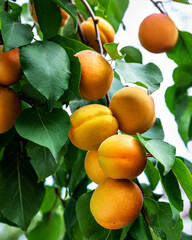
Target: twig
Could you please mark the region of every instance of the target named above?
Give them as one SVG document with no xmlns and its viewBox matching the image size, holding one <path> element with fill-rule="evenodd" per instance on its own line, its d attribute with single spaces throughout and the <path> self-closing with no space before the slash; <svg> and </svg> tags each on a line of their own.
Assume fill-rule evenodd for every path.
<svg viewBox="0 0 192 240">
<path fill-rule="evenodd" d="M 169 14 L 165 11 L 165 8 L 164 10 L 164 12 L 160 6 L 159 8 L 159 5 L 160 3 L 163 8 L 164 8 L 163 3 L 160 1 L 155 2 L 154 0 L 150 0 L 155 6 L 156 7 L 157 7 L 160 12 L 167 15 Z"/>
<path fill-rule="evenodd" d="M 146 154 L 148 158 L 149 157 L 153 157 L 153 155 L 151 154 Z"/>
<path fill-rule="evenodd" d="M 60 194 L 58 190 L 58 188 L 54 188 L 54 190 L 57 196 L 61 201 L 64 208 L 66 205 L 66 201 L 63 199 L 62 199 Z"/>
<path fill-rule="evenodd" d="M 108 94 L 107 92 L 106 96 L 107 106 L 109 106 L 110 102 L 109 92 Z"/>
<path fill-rule="evenodd" d="M 82 42 L 86 45 L 88 44 L 88 43 L 83 33 L 83 31 L 80 24 L 79 20 L 77 17 L 78 28 L 78 32 L 80 36 Z"/>
<path fill-rule="evenodd" d="M 8 1 L 5 1 L 4 4 L 4 11 L 8 12 Z"/>
<path fill-rule="evenodd" d="M 103 55 L 103 49 L 100 36 L 99 31 L 98 24 L 98 20 L 96 19 L 94 14 L 91 8 L 87 2 L 86 0 L 81 0 L 81 1 L 84 5 L 90 14 L 93 21 L 95 27 L 96 37 L 96 42 L 97 42 L 100 54 Z"/>
</svg>

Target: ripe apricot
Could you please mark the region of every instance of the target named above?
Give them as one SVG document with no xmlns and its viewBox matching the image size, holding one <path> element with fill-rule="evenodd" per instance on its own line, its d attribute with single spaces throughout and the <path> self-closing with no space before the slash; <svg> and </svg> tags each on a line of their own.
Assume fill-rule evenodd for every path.
<svg viewBox="0 0 192 240">
<path fill-rule="evenodd" d="M 90 205 L 90 209 L 93 216 L 98 223 L 105 228 L 110 229 L 118 229 L 124 227 L 134 221 L 138 216 L 141 210 L 143 202 L 143 199 L 141 191 L 137 185 L 130 180 L 126 179 L 112 179 L 108 178 L 101 182 L 94 192 L 91 198 Z"/>
<path fill-rule="evenodd" d="M 98 150 L 98 155 L 99 163 L 102 169 L 108 177 L 116 179 L 131 179 L 135 178 L 142 173 L 147 164 L 147 160 L 146 153 L 144 148 L 139 141 L 131 136 L 122 134 L 118 135 L 117 134 L 108 138 L 102 142 Z"/>
<path fill-rule="evenodd" d="M 91 47 L 96 51 L 99 52 L 98 43 L 97 45 L 96 38 L 95 27 L 93 21 L 91 17 L 81 23 L 81 25 L 82 31 L 87 41 L 87 45 Z M 103 44 L 114 42 L 115 32 L 111 24 L 106 20 L 100 17 L 96 17 L 96 18 L 98 21 L 98 27 L 102 45 L 105 45 Z"/>
<path fill-rule="evenodd" d="M 20 63 L 20 50 L 17 48 L 7 52 L 3 52 L 3 45 L 0 45 L 0 85 L 2 85 L 6 86 L 11 85 L 17 82 L 21 79 L 22 75 L 22 69 Z"/>
<path fill-rule="evenodd" d="M 166 52 L 172 49 L 176 44 L 178 37 L 178 30 L 175 24 L 169 16 L 165 14 L 161 13 L 154 13 L 145 18 L 140 25 L 139 30 L 139 39 L 143 47 L 147 49 L 149 51 L 153 53 L 159 53 Z"/>
<path fill-rule="evenodd" d="M 7 131 L 13 127 L 17 118 L 20 113 L 22 109 L 20 98 L 18 96 L 11 88 L 0 86 L 0 127 L 0 133 L 3 133 Z"/>
<path fill-rule="evenodd" d="M 32 3 L 28 2 L 28 8 L 32 18 L 34 22 L 38 25 L 38 20 L 35 9 L 34 3 L 30 4 Z M 61 8 L 60 9 L 62 17 L 62 21 L 60 27 L 62 27 L 67 23 L 69 16 L 70 15 Z"/>
<path fill-rule="evenodd" d="M 115 135 L 118 129 L 118 125 L 117 121 L 112 114 L 111 110 L 107 107 L 99 104 L 92 104 L 80 108 L 74 112 L 73 113 L 70 118 L 71 123 L 71 127 L 69 133 L 69 137 L 72 143 L 77 147 L 81 149 L 88 150 L 97 150 L 99 146 L 104 140 L 110 136 Z"/>
<path fill-rule="evenodd" d="M 98 184 L 106 178 L 107 178 L 107 176 L 103 171 L 100 166 L 98 160 L 98 151 L 96 150 L 90 150 L 92 151 L 88 151 L 86 155 L 84 164 L 85 168 L 85 170 L 88 176 L 91 180 L 97 184 Z"/>
<path fill-rule="evenodd" d="M 139 87 L 125 87 L 116 92 L 113 96 L 110 103 L 109 107 L 113 113 L 119 124 L 119 129 L 125 133 L 127 134 L 134 135 L 137 133 L 143 133 L 147 131 L 147 130 L 151 128 L 155 121 L 155 110 L 153 98 L 151 97 L 152 96 L 147 94 L 147 91 Z"/>
<path fill-rule="evenodd" d="M 77 56 L 81 64 L 81 78 L 79 87 L 80 93 L 83 99 L 88 100 L 96 100 L 102 98 L 108 91 L 112 83 L 113 79 L 113 70 L 111 66 L 104 57 L 103 57 L 98 53 L 93 51 L 87 50 L 83 50 L 74 55 Z"/>
</svg>

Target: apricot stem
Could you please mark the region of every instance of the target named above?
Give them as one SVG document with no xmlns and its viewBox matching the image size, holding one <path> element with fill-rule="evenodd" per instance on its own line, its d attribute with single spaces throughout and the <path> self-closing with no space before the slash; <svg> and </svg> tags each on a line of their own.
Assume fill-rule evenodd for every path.
<svg viewBox="0 0 192 240">
<path fill-rule="evenodd" d="M 96 41 L 98 45 L 100 54 L 103 55 L 103 49 L 100 36 L 99 31 L 98 24 L 98 20 L 96 19 L 94 14 L 91 8 L 87 2 L 86 0 L 81 0 L 81 1 L 84 5 L 90 14 L 93 21 L 95 27 L 96 37 Z"/>
<path fill-rule="evenodd" d="M 78 17 L 77 19 L 78 27 L 78 31 L 81 39 L 84 44 L 87 45 L 88 43 L 83 33 L 83 31 L 80 24 L 79 19 Z"/>
<path fill-rule="evenodd" d="M 163 3 L 161 1 L 157 1 L 155 2 L 154 0 L 150 0 L 155 6 L 156 7 L 157 7 L 160 12 L 167 15 L 169 14 L 165 11 L 165 8 L 163 12 L 162 8 L 158 5 L 161 4 L 161 5 L 164 9 Z"/>
<path fill-rule="evenodd" d="M 4 11 L 8 12 L 8 1 L 5 1 L 4 4 Z"/>
</svg>

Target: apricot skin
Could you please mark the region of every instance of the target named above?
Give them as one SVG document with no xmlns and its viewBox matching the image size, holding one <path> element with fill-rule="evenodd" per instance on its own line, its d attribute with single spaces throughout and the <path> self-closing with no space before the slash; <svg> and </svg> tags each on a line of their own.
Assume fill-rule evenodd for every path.
<svg viewBox="0 0 192 240">
<path fill-rule="evenodd" d="M 98 21 L 98 27 L 102 45 L 105 45 L 103 44 L 114 42 L 115 32 L 111 24 L 106 20 L 100 17 L 96 17 L 96 18 Z M 82 31 L 87 41 L 87 45 L 91 47 L 96 51 L 99 52 L 98 44 L 97 44 L 96 40 L 96 36 L 94 24 L 92 19 L 91 17 L 81 23 L 81 25 Z"/>
<path fill-rule="evenodd" d="M 17 82 L 21 79 L 22 75 L 22 69 L 20 63 L 20 50 L 17 48 L 7 52 L 3 52 L 3 45 L 0 45 L 0 85 L 8 86 L 13 84 Z"/>
<path fill-rule="evenodd" d="M 1 115 L 0 122 L 0 133 L 4 133 L 11 129 L 14 125 L 16 120 L 22 109 L 20 98 L 18 96 L 12 89 L 5 87 L 0 86 L 0 117 Z"/>
<path fill-rule="evenodd" d="M 127 179 L 112 179 L 108 178 L 101 182 L 94 192 L 91 198 L 90 205 L 90 209 L 93 216 L 98 223 L 105 228 L 110 229 L 118 229 L 126 226 L 135 220 L 138 216 L 141 210 L 143 202 L 143 199 L 141 191 L 137 185 L 131 181 Z"/>
<path fill-rule="evenodd" d="M 107 176 L 103 171 L 100 166 L 98 160 L 98 151 L 96 150 L 90 150 L 92 151 L 88 151 L 86 155 L 84 164 L 85 168 L 85 170 L 88 176 L 91 180 L 97 184 L 98 184 L 104 180 Z"/>
<path fill-rule="evenodd" d="M 82 107 L 74 112 L 73 113 L 70 118 L 71 123 L 71 127 L 69 133 L 69 137 L 72 143 L 77 147 L 84 150 L 97 150 L 99 146 L 104 140 L 110 136 L 115 135 L 118 129 L 118 125 L 117 121 L 112 114 L 112 113 L 108 107 L 98 104 L 92 104 Z"/>
<path fill-rule="evenodd" d="M 109 107 L 113 113 L 119 124 L 119 129 L 125 133 L 127 134 L 134 135 L 137 133 L 143 133 L 145 132 L 152 127 L 155 121 L 155 108 L 153 99 L 150 94 L 148 96 L 147 91 L 139 87 L 126 87 L 121 89 L 113 95 Z"/>
<path fill-rule="evenodd" d="M 102 142 L 98 150 L 98 157 L 100 166 L 108 177 L 116 179 L 131 179 L 135 178 L 142 173 L 145 168 L 147 163 L 147 159 L 145 150 L 143 146 L 139 142 L 139 141 L 131 136 L 127 135 L 119 134 L 121 135 L 115 135 L 108 138 Z"/>
<path fill-rule="evenodd" d="M 81 76 L 79 88 L 82 98 L 86 100 L 96 100 L 101 98 L 105 96 L 111 86 L 113 79 L 113 70 L 111 66 L 106 60 L 106 59 L 96 52 L 88 50 L 83 50 L 74 55 L 77 56 L 81 64 Z"/>
<path fill-rule="evenodd" d="M 139 39 L 143 47 L 149 51 L 153 53 L 159 53 L 166 52 L 170 50 L 176 45 L 178 37 L 178 30 L 175 24 L 170 17 L 165 14 L 161 13 L 156 13 L 150 15 L 144 19 L 139 28 Z"/>
</svg>

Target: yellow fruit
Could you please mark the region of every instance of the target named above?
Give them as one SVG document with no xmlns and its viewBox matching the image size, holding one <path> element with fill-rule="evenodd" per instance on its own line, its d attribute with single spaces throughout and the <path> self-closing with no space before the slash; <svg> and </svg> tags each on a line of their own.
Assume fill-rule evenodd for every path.
<svg viewBox="0 0 192 240">
<path fill-rule="evenodd" d="M 96 150 L 90 150 L 92 151 L 88 151 L 85 158 L 85 170 L 88 176 L 91 180 L 97 184 L 98 184 L 106 178 L 107 178 L 107 176 L 103 171 L 100 166 L 98 160 L 98 151 Z"/>
<path fill-rule="evenodd" d="M 127 179 L 112 179 L 108 178 L 101 182 L 94 192 L 91 198 L 90 205 L 90 209 L 93 216 L 98 223 L 105 228 L 110 229 L 117 229 L 122 228 L 126 226 L 135 220 L 138 216 L 141 210 L 143 202 L 143 199 L 141 191 L 137 185 L 131 181 Z"/>
<path fill-rule="evenodd" d="M 20 80 L 22 76 L 22 69 L 20 63 L 20 50 L 17 48 L 7 52 L 3 52 L 3 45 L 0 45 L 0 85 L 2 85 L 6 86 L 14 84 Z"/>
<path fill-rule="evenodd" d="M 96 52 L 88 50 L 84 50 L 74 55 L 77 56 L 81 64 L 81 78 L 79 87 L 80 93 L 83 99 L 88 100 L 96 100 L 101 98 L 105 96 L 105 95 L 108 91 L 112 83 L 113 79 L 113 70 L 111 66 L 106 60 L 106 59 Z"/>
<path fill-rule="evenodd" d="M 114 42 L 115 32 L 111 24 L 106 20 L 100 17 L 96 17 L 96 18 L 98 21 L 98 27 L 101 40 L 102 44 L 103 45 L 107 43 L 109 43 Z M 95 51 L 99 52 L 98 43 L 97 45 L 96 38 L 95 27 L 93 21 L 91 17 L 87 19 L 88 20 L 82 22 L 81 25 L 82 30 L 85 37 L 88 43 L 88 46 L 92 47 Z"/>
<path fill-rule="evenodd" d="M 118 129 L 118 125 L 117 121 L 112 114 L 111 110 L 107 107 L 99 104 L 92 104 L 80 108 L 73 113 L 70 118 L 71 124 L 71 128 L 69 132 L 69 137 L 72 143 L 77 147 L 81 149 L 88 150 L 97 150 L 99 146 L 104 140 L 110 136 L 115 135 Z"/>
<path fill-rule="evenodd" d="M 131 179 L 135 178 L 142 173 L 145 168 L 147 163 L 147 159 L 145 150 L 138 140 L 128 135 L 118 134 L 120 135 L 114 135 L 108 138 L 102 142 L 98 150 L 98 155 L 99 163 L 102 169 L 108 177 L 116 179 Z"/>
<path fill-rule="evenodd" d="M 4 133 L 11 129 L 14 125 L 16 120 L 20 113 L 22 109 L 20 98 L 18 96 L 12 89 L 5 87 L 0 86 L 0 133 Z"/>
<path fill-rule="evenodd" d="M 139 39 L 144 48 L 153 53 L 159 53 L 166 52 L 170 50 L 176 45 L 178 37 L 178 30 L 175 24 L 169 16 L 165 14 L 161 13 L 156 13 L 150 15 L 144 19 L 140 25 L 139 30 Z"/>
<path fill-rule="evenodd" d="M 148 96 L 147 91 L 139 87 L 126 87 L 121 89 L 113 95 L 109 107 L 113 113 L 119 124 L 119 129 L 125 133 L 127 134 L 134 135 L 137 133 L 143 133 L 145 132 L 152 127 L 155 121 L 155 110 L 153 98 L 149 94 Z"/>
</svg>

